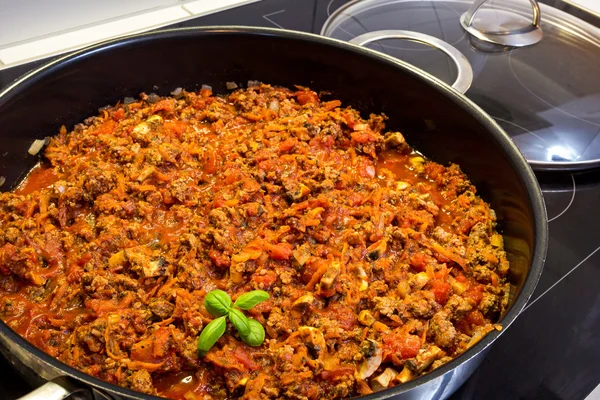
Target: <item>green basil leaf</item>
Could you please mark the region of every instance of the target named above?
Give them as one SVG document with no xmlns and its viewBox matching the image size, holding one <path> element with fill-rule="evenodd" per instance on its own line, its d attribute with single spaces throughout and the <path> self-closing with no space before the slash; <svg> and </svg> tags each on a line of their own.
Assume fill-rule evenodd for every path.
<svg viewBox="0 0 600 400">
<path fill-rule="evenodd" d="M 246 335 L 250 332 L 250 328 L 248 324 L 248 319 L 239 309 L 232 308 L 228 314 L 229 319 L 235 328 L 237 329 L 241 336 Z"/>
<path fill-rule="evenodd" d="M 198 339 L 198 351 L 202 357 L 216 342 L 224 333 L 226 328 L 226 319 L 225 315 L 215 319 L 208 324 L 206 326 L 202 331 Z"/>
<path fill-rule="evenodd" d="M 262 325 L 257 321 L 255 319 L 249 318 L 248 323 L 250 331 L 247 335 L 241 335 L 242 340 L 247 344 L 254 347 L 259 346 L 263 343 L 265 336 L 265 331 Z"/>
<path fill-rule="evenodd" d="M 248 310 L 260 303 L 270 298 L 270 296 L 267 292 L 260 290 L 253 290 L 255 291 L 248 292 L 242 295 L 235 301 L 234 305 L 239 308 L 244 310 Z"/>
<path fill-rule="evenodd" d="M 212 315 L 216 317 L 219 317 L 227 314 L 231 308 L 232 303 L 231 299 L 227 293 L 221 290 L 216 289 L 212 291 L 207 294 L 204 300 L 204 305 L 207 311 Z"/>
</svg>

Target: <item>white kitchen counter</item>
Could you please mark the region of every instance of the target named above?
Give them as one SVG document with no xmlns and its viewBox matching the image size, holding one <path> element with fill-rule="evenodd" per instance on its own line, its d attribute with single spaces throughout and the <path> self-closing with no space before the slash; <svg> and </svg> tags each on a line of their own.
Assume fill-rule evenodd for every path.
<svg viewBox="0 0 600 400">
<path fill-rule="evenodd" d="M 192 1 L 170 0 L 83 0 L 23 0 L 0 0 L 0 69 L 6 68 L 49 56 L 59 54 L 105 40 L 116 37 L 145 31 L 246 4 L 259 0 L 198 0 Z"/>
</svg>

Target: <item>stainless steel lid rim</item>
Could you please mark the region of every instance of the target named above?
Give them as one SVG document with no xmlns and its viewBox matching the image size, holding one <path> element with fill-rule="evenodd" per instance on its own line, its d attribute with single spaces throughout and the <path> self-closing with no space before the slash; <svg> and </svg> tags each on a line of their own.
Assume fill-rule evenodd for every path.
<svg viewBox="0 0 600 400">
<path fill-rule="evenodd" d="M 542 3 L 539 6 L 542 12 L 543 17 L 542 19 L 543 23 L 551 24 L 562 29 L 568 28 L 569 32 L 593 44 L 600 46 L 600 30 L 587 22 L 579 19 L 563 11 Z M 349 18 L 352 17 L 353 8 L 357 6 L 361 6 L 360 10 L 365 12 L 382 4 L 391 4 L 398 3 L 415 2 L 415 0 L 395 0 L 391 1 L 381 0 L 354 0 L 345 4 L 332 13 L 326 21 L 321 29 L 320 34 L 329 37 L 332 30 L 337 27 L 343 22 L 339 17 L 343 15 Z M 530 6 L 521 2 L 506 0 L 502 3 L 494 4 L 494 8 L 505 11 L 511 11 L 527 15 L 531 10 Z M 447 3 L 471 4 L 473 0 L 442 0 Z M 372 4 L 371 8 L 364 4 Z M 437 0 L 431 0 L 432 3 Z"/>
</svg>

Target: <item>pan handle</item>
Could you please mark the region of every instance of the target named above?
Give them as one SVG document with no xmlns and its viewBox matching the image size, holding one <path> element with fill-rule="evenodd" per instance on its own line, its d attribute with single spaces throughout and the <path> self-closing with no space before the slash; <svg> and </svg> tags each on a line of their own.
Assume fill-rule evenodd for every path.
<svg viewBox="0 0 600 400">
<path fill-rule="evenodd" d="M 381 30 L 379 31 L 369 32 L 358 36 L 349 41 L 351 43 L 362 46 L 372 42 L 384 39 L 404 39 L 428 45 L 442 51 L 452 59 L 456 66 L 458 72 L 456 80 L 451 86 L 458 91 L 464 94 L 469 88 L 473 80 L 473 71 L 467 58 L 459 51 L 454 47 L 447 43 L 435 37 L 425 34 L 417 32 L 401 30 Z"/>
<path fill-rule="evenodd" d="M 29 393 L 17 399 L 18 400 L 62 400 L 68 398 L 70 395 L 72 400 L 91 400 L 93 399 L 92 395 L 88 389 L 76 384 L 70 379 L 66 377 L 60 377 L 48 382 Z"/>
</svg>

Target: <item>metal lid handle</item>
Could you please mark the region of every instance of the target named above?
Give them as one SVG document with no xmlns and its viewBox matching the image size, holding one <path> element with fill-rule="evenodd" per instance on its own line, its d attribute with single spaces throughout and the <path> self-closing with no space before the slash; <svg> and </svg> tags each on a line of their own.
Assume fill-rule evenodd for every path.
<svg viewBox="0 0 600 400">
<path fill-rule="evenodd" d="M 362 46 L 372 42 L 384 39 L 404 39 L 428 45 L 442 51 L 451 58 L 456 65 L 458 73 L 456 80 L 451 86 L 459 92 L 464 93 L 469 89 L 473 80 L 473 72 L 470 64 L 467 58 L 458 50 L 449 44 L 435 37 L 425 34 L 417 32 L 401 30 L 381 30 L 363 34 L 351 39 L 350 43 Z"/>
<path fill-rule="evenodd" d="M 471 26 L 475 15 L 487 0 L 476 0 L 463 16 L 463 21 L 467 26 Z M 536 0 L 529 0 L 532 6 L 533 16 L 532 25 L 539 28 L 541 19 L 541 12 L 538 4 Z"/>
<path fill-rule="evenodd" d="M 460 18 L 460 23 L 465 30 L 478 39 L 491 43 L 501 45 L 515 47 L 521 47 L 531 45 L 537 43 L 542 39 L 541 20 L 541 11 L 537 0 L 528 0 L 532 8 L 532 23 L 521 28 L 508 31 L 502 31 L 494 32 L 481 30 L 476 28 L 472 25 L 476 14 L 488 0 L 475 0 L 471 6 Z"/>
</svg>

